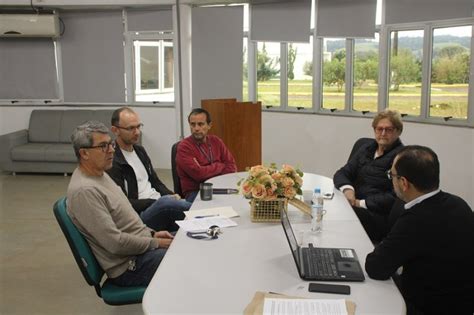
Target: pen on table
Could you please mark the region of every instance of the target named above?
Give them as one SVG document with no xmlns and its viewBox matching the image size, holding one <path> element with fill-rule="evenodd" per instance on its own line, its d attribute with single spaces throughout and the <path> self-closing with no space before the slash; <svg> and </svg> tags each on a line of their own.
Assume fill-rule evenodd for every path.
<svg viewBox="0 0 474 315">
<path fill-rule="evenodd" d="M 212 215 L 205 215 L 193 217 L 196 218 L 203 218 L 212 217 L 219 216 L 219 214 L 216 214 Z"/>
</svg>

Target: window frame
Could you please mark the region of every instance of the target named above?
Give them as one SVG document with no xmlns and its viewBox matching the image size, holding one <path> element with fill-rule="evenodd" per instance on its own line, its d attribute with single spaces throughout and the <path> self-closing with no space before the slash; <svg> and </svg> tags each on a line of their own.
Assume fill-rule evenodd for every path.
<svg viewBox="0 0 474 315">
<path fill-rule="evenodd" d="M 129 31 L 124 34 L 125 42 L 124 46 L 125 52 L 124 56 L 125 60 L 125 70 L 126 84 L 125 91 L 127 104 L 142 105 L 164 106 L 169 107 L 169 106 L 174 107 L 176 102 L 176 82 L 174 80 L 173 82 L 173 88 L 158 89 L 155 91 L 161 91 L 165 92 L 168 90 L 169 92 L 174 91 L 174 101 L 137 101 L 135 91 L 136 86 L 135 77 L 135 58 L 136 54 L 134 50 L 134 41 L 152 41 L 161 42 L 159 45 L 159 63 L 161 66 L 164 59 L 163 53 L 165 45 L 160 44 L 163 43 L 169 43 L 165 41 L 171 41 L 171 47 L 173 47 L 173 54 L 175 54 L 174 46 L 174 34 L 172 30 L 167 30 L 165 31 Z M 159 79 L 159 86 L 164 83 L 164 73 L 160 68 Z M 175 79 L 174 60 L 173 62 L 173 80 Z"/>
<path fill-rule="evenodd" d="M 408 115 L 404 116 L 404 121 L 454 126 L 474 127 L 474 19 L 468 18 L 457 19 L 386 25 L 377 25 L 376 30 L 379 35 L 379 41 L 378 54 L 379 52 L 377 111 L 381 111 L 388 108 L 388 79 L 390 63 L 390 34 L 394 31 L 423 30 L 423 47 L 420 116 Z M 432 56 L 433 52 L 433 30 L 439 28 L 457 27 L 458 26 L 471 26 L 473 30 L 471 34 L 470 61 L 470 70 L 468 92 L 467 119 L 451 118 L 447 119 L 440 117 L 429 116 Z M 315 28 L 309 31 L 313 37 L 313 106 L 309 108 L 288 107 L 288 98 L 287 71 L 286 67 L 288 43 L 284 42 L 280 43 L 281 50 L 280 63 L 281 67 L 280 74 L 280 106 L 262 106 L 262 110 L 267 111 L 348 116 L 359 117 L 373 117 L 376 113 L 353 110 L 353 85 L 354 75 L 353 71 L 355 44 L 355 38 L 346 38 L 346 66 L 345 103 L 344 109 L 334 111 L 322 108 L 323 87 L 322 76 L 323 38 L 315 36 Z M 248 42 L 248 77 L 249 101 L 258 102 L 256 92 L 256 74 L 257 42 L 249 40 L 249 32 L 245 31 L 244 36 Z"/>
</svg>

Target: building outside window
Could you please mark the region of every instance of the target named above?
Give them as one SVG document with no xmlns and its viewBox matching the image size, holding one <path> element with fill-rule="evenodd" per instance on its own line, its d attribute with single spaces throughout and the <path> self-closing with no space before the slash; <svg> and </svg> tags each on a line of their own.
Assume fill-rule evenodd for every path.
<svg viewBox="0 0 474 315">
<path fill-rule="evenodd" d="M 164 39 L 160 40 L 133 40 L 134 72 L 134 85 L 135 101 L 140 102 L 174 102 L 174 55 L 172 39 Z"/>
</svg>

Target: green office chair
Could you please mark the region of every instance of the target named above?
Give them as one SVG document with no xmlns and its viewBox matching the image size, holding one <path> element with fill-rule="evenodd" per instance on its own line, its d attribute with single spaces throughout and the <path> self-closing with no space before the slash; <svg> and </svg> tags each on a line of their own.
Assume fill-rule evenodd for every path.
<svg viewBox="0 0 474 315">
<path fill-rule="evenodd" d="M 97 295 L 103 299 L 105 303 L 112 305 L 119 305 L 141 303 L 146 287 L 123 287 L 114 285 L 107 278 L 101 286 L 101 283 L 104 273 L 87 242 L 83 236 L 73 223 L 66 211 L 66 198 L 63 197 L 56 202 L 54 206 L 54 214 L 65 236 L 76 261 L 87 283 L 95 288 Z"/>
</svg>

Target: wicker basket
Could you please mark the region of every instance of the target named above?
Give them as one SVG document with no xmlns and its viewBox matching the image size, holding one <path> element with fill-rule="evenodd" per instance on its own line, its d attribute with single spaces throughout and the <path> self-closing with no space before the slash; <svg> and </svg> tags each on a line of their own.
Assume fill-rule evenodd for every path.
<svg viewBox="0 0 474 315">
<path fill-rule="evenodd" d="M 250 217 L 252 222 L 280 222 L 281 215 L 280 214 L 281 209 L 287 210 L 288 200 L 285 198 L 278 198 L 271 200 L 265 200 L 251 199 L 250 206 L 251 204 L 251 213 Z"/>
</svg>

